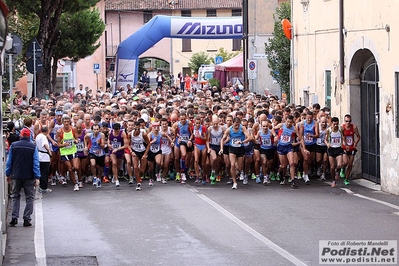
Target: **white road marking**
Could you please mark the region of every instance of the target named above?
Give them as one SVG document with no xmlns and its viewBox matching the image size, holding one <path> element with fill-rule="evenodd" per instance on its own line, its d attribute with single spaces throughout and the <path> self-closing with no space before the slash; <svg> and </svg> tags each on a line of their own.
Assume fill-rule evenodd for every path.
<svg viewBox="0 0 399 266">
<path fill-rule="evenodd" d="M 369 197 L 359 194 L 353 194 L 353 195 L 358 197 L 361 198 L 369 200 L 374 202 L 379 203 L 386 206 L 393 208 L 397 210 L 399 210 L 399 206 L 383 201 L 379 200 Z"/>
<path fill-rule="evenodd" d="M 252 228 L 236 217 L 218 204 L 206 196 L 202 194 L 197 194 L 198 196 L 228 218 L 239 226 L 253 236 L 273 250 L 275 251 L 295 265 L 299 265 L 303 266 L 307 265 L 293 255 L 270 240 Z"/>
<path fill-rule="evenodd" d="M 34 204 L 35 212 L 35 225 L 34 242 L 35 248 L 36 266 L 47 266 L 44 238 L 43 212 L 42 203 L 42 198 L 40 197 L 40 198 L 35 200 L 35 206 Z"/>
<path fill-rule="evenodd" d="M 345 188 L 341 188 L 341 190 L 343 190 L 349 194 L 353 194 L 354 192 L 349 189 Z"/>
</svg>

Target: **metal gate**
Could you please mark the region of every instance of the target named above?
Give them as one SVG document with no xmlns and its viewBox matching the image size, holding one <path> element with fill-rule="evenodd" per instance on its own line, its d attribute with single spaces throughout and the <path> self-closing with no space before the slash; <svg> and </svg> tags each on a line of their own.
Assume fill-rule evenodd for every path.
<svg viewBox="0 0 399 266">
<path fill-rule="evenodd" d="M 361 85 L 361 150 L 362 172 L 362 177 L 377 183 L 380 183 L 380 154 L 379 131 L 379 90 L 378 86 L 379 76 L 378 67 L 376 63 L 372 63 L 366 68 Z"/>
</svg>

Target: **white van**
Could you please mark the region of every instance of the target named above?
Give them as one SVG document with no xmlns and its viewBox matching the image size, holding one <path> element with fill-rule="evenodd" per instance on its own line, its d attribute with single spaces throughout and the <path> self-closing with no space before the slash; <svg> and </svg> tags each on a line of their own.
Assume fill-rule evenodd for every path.
<svg viewBox="0 0 399 266">
<path fill-rule="evenodd" d="M 214 65 L 201 65 L 201 66 L 198 71 L 198 83 L 202 85 L 207 84 L 209 79 L 211 79 L 214 77 L 215 67 Z"/>
</svg>

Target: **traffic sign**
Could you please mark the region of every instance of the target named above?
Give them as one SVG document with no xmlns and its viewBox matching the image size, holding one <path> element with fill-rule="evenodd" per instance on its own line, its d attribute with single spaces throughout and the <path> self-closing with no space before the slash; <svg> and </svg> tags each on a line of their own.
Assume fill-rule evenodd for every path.
<svg viewBox="0 0 399 266">
<path fill-rule="evenodd" d="M 26 55 L 28 58 L 33 56 L 34 51 L 35 49 L 35 56 L 36 58 L 40 58 L 42 55 L 42 49 L 39 44 L 38 40 L 35 37 L 29 45 L 27 49 Z"/>
<path fill-rule="evenodd" d="M 36 58 L 35 61 L 33 57 L 32 57 L 30 58 L 29 58 L 26 64 L 27 69 L 30 73 L 34 74 L 34 63 L 36 63 L 36 73 L 40 73 L 42 71 L 43 67 L 43 66 L 42 62 L 40 58 Z"/>
<path fill-rule="evenodd" d="M 248 69 L 247 68 L 248 72 L 248 79 L 257 79 L 257 60 L 252 59 L 248 59 L 247 63 Z"/>
<path fill-rule="evenodd" d="M 12 48 L 6 51 L 7 54 L 11 54 L 17 56 L 22 52 L 23 45 L 22 41 L 18 35 L 12 34 L 13 43 L 12 44 Z"/>
<path fill-rule="evenodd" d="M 95 74 L 100 74 L 100 63 L 94 63 L 93 66 L 93 70 Z"/>
<path fill-rule="evenodd" d="M 221 56 L 216 56 L 215 59 L 215 64 L 221 64 L 223 61 L 223 57 Z"/>
</svg>

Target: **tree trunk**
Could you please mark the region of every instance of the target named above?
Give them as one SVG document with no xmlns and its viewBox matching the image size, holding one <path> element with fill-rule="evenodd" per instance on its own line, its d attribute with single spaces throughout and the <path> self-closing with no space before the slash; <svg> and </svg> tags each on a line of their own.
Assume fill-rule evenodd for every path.
<svg viewBox="0 0 399 266">
<path fill-rule="evenodd" d="M 61 16 L 62 10 L 64 4 L 64 0 L 42 0 L 42 12 L 40 16 L 40 22 L 39 31 L 37 37 L 38 42 L 42 48 L 42 57 L 43 69 L 41 73 L 37 73 L 36 91 L 37 97 L 42 98 L 46 89 L 53 91 L 51 87 L 51 69 L 52 71 L 51 61 L 53 54 L 54 48 L 57 44 L 60 39 L 60 32 L 57 28 Z"/>
</svg>

